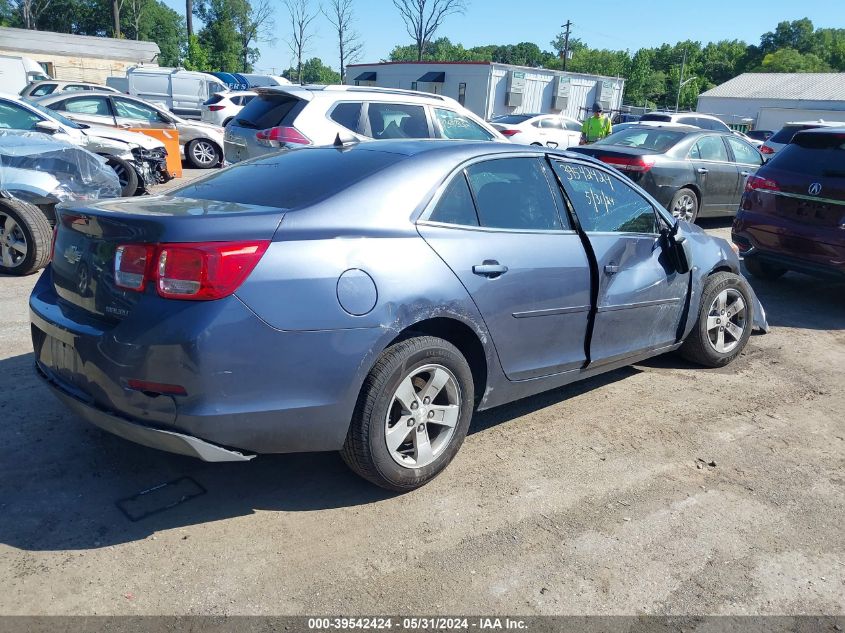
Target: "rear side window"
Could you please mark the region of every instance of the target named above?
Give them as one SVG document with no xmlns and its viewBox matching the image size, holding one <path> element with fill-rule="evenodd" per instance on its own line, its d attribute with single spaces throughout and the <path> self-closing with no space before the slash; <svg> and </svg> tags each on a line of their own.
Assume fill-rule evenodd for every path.
<svg viewBox="0 0 845 633">
<path fill-rule="evenodd" d="M 112 116 L 106 97 L 80 97 L 65 100 L 61 104 L 60 109 L 70 113 L 87 115 Z"/>
<path fill-rule="evenodd" d="M 818 178 L 837 178 L 845 180 L 845 134 L 833 133 L 829 134 L 805 134 L 798 137 L 774 156 L 766 165 L 779 169 Z"/>
<path fill-rule="evenodd" d="M 590 166 L 576 163 L 563 163 L 555 161 L 554 166 L 571 200 L 584 232 L 640 233 L 651 234 L 658 234 L 658 226 L 655 212 L 651 204 L 623 180 L 603 171 Z"/>
<path fill-rule="evenodd" d="M 219 94 L 214 94 L 208 99 L 204 102 L 204 105 L 212 105 L 218 103 L 223 100 L 223 97 Z"/>
<path fill-rule="evenodd" d="M 341 152 L 333 148 L 302 148 L 235 165 L 173 191 L 172 195 L 180 197 L 222 201 L 246 205 L 256 205 L 278 209 L 294 209 L 306 207 L 337 194 L 383 169 L 405 158 L 392 153 L 365 150 Z M 234 207 L 233 213 L 253 210 Z"/>
<path fill-rule="evenodd" d="M 475 197 L 481 227 L 526 230 L 562 230 L 562 226 L 549 183 L 537 158 L 506 158 L 486 161 L 472 165 L 466 171 Z"/>
<path fill-rule="evenodd" d="M 782 144 L 786 144 L 790 143 L 797 132 L 808 129 L 812 129 L 814 126 L 786 126 L 770 137 L 770 140 L 775 143 Z"/>
<path fill-rule="evenodd" d="M 296 97 L 285 95 L 260 95 L 252 100 L 238 115 L 236 119 L 237 124 L 243 127 L 258 129 L 264 129 L 289 124 L 288 118 L 299 101 Z"/>
<path fill-rule="evenodd" d="M 762 165 L 762 156 L 758 151 L 747 143 L 737 138 L 727 137 L 726 139 L 733 151 L 737 163 L 756 165 Z"/>
<path fill-rule="evenodd" d="M 424 107 L 413 105 L 382 103 L 370 103 L 368 107 L 368 117 L 373 138 L 380 139 L 430 138 L 430 133 Z"/>
<path fill-rule="evenodd" d="M 478 226 L 478 220 L 473 200 L 464 172 L 460 172 L 449 184 L 438 202 L 436 207 L 429 218 L 431 221 L 466 226 Z"/>
<path fill-rule="evenodd" d="M 45 96 L 53 93 L 56 88 L 56 84 L 42 84 L 32 91 L 31 96 Z"/>
<path fill-rule="evenodd" d="M 358 133 L 362 133 L 360 123 L 361 110 L 363 105 L 362 102 L 343 102 L 337 104 L 332 110 L 330 114 L 330 118 L 337 123 L 351 131 Z"/>
<path fill-rule="evenodd" d="M 493 139 L 492 135 L 485 130 L 479 125 L 467 117 L 453 111 L 445 109 L 435 108 L 435 116 L 445 138 L 451 139 L 487 141 Z"/>
<path fill-rule="evenodd" d="M 721 162 L 729 162 L 727 150 L 721 137 L 715 136 L 705 136 L 698 141 L 691 155 L 694 158 L 700 158 L 701 160 Z"/>
</svg>

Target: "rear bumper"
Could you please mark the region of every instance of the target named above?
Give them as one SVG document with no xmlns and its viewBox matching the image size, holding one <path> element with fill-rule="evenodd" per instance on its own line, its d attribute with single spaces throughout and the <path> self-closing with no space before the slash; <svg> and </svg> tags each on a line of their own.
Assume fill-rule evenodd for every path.
<svg viewBox="0 0 845 633">
<path fill-rule="evenodd" d="M 210 462 L 239 461 L 250 461 L 255 455 L 224 448 L 195 437 L 177 432 L 160 429 L 132 422 L 117 415 L 103 410 L 81 400 L 75 395 L 66 390 L 56 378 L 42 364 L 36 364 L 37 371 L 50 387 L 55 396 L 71 411 L 88 422 L 108 432 L 138 444 L 168 452 L 185 455 Z"/>
<path fill-rule="evenodd" d="M 828 228 L 800 225 L 783 218 L 760 214 L 750 211 L 740 210 L 732 227 L 732 237 L 744 258 L 758 258 L 779 267 L 812 275 L 838 278 L 845 277 L 845 230 L 835 227 Z"/>
</svg>

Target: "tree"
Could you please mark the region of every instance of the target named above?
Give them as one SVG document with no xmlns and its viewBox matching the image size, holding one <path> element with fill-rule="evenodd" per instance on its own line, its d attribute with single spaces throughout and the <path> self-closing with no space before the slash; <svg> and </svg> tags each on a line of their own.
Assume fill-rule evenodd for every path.
<svg viewBox="0 0 845 633">
<path fill-rule="evenodd" d="M 297 64 L 296 82 L 302 83 L 303 56 L 309 49 L 311 41 L 315 35 L 311 26 L 317 15 L 317 11 L 311 9 L 310 0 L 283 0 L 288 10 L 292 29 L 292 34 L 289 45 Z"/>
<path fill-rule="evenodd" d="M 235 3 L 234 19 L 235 27 L 238 33 L 241 47 L 242 72 L 249 72 L 259 53 L 258 49 L 250 45 L 258 41 L 269 41 L 273 25 L 273 10 L 268 0 L 259 0 L 257 5 L 253 6 L 246 0 L 241 0 Z"/>
<path fill-rule="evenodd" d="M 340 77 L 341 83 L 345 81 L 347 64 L 353 63 L 359 59 L 363 48 L 359 34 L 353 29 L 352 24 L 354 20 L 353 0 L 329 0 L 328 5 L 323 11 L 328 20 L 336 31 L 338 40 Z"/>
<path fill-rule="evenodd" d="M 17 13 L 23 27 L 27 29 L 36 29 L 36 25 L 42 15 L 50 6 L 51 0 L 11 0 L 11 6 L 14 12 Z"/>
<path fill-rule="evenodd" d="M 784 48 L 772 53 L 766 54 L 759 69 L 763 72 L 786 73 L 819 72 L 830 72 L 830 67 L 825 62 L 816 55 L 811 53 L 803 54 L 796 50 L 791 48 Z"/>
<path fill-rule="evenodd" d="M 188 39 L 185 57 L 182 61 L 183 66 L 188 70 L 199 71 L 208 71 L 212 70 L 209 60 L 209 55 L 200 42 L 198 36 L 192 34 Z"/>
<path fill-rule="evenodd" d="M 283 72 L 283 76 L 292 81 L 297 81 L 301 77 L 302 83 L 313 84 L 336 84 L 341 82 L 341 75 L 329 67 L 324 65 L 319 58 L 311 58 L 303 63 L 301 69 L 297 68 L 290 68 Z"/>
<path fill-rule="evenodd" d="M 189 38 L 194 35 L 192 18 L 194 11 L 194 7 L 193 0 L 186 0 L 186 25 L 187 37 Z"/>
<path fill-rule="evenodd" d="M 121 11 L 124 0 L 111 0 L 111 5 L 113 25 L 112 30 L 112 37 L 117 38 L 121 38 Z"/>
<path fill-rule="evenodd" d="M 130 33 L 133 39 L 140 40 L 140 22 L 143 15 L 148 6 L 150 0 L 125 0 L 127 10 L 123 18 L 130 22 L 130 29 L 124 29 L 124 31 Z"/>
<path fill-rule="evenodd" d="M 209 65 L 212 69 L 227 72 L 237 72 L 242 70 L 243 60 L 243 52 L 242 41 L 236 20 L 236 15 L 244 10 L 243 4 L 249 0 L 199 0 L 196 5 L 196 15 L 202 20 L 204 25 L 197 35 L 199 44 L 207 52 Z"/>
<path fill-rule="evenodd" d="M 417 51 L 417 61 L 422 61 L 428 44 L 437 30 L 442 24 L 446 17 L 450 15 L 464 12 L 466 8 L 466 0 L 393 0 L 393 4 L 399 10 L 407 31 L 413 40 Z"/>
<path fill-rule="evenodd" d="M 153 41 L 158 44 L 160 51 L 158 62 L 161 66 L 179 66 L 182 57 L 183 49 L 187 48 L 186 28 L 182 16 L 159 0 L 140 0 L 142 4 L 142 10 L 136 25 L 131 25 L 128 32 L 132 33 L 135 39 Z"/>
</svg>

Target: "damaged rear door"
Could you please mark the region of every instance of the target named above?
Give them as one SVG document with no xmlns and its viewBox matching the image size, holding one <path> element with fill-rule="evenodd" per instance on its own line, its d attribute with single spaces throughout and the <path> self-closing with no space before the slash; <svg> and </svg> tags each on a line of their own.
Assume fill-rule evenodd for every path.
<svg viewBox="0 0 845 633">
<path fill-rule="evenodd" d="M 657 213 L 650 201 L 633 188 L 628 181 L 591 164 L 552 159 L 553 166 L 571 201 L 581 228 L 595 256 L 595 300 L 593 328 L 589 349 L 591 366 L 612 362 L 647 351 L 663 348 L 676 342 L 689 288 L 689 273 L 678 273 L 663 245 Z"/>
</svg>

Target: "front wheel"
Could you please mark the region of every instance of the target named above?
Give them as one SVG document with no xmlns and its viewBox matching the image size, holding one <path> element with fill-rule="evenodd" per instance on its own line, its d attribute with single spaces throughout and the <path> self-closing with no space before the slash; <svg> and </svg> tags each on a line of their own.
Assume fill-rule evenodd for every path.
<svg viewBox="0 0 845 633">
<path fill-rule="evenodd" d="M 742 352 L 748 341 L 753 325 L 753 305 L 746 281 L 738 275 L 726 272 L 721 272 L 713 275 L 706 280 L 700 303 L 697 323 L 680 349 L 681 354 L 689 360 L 706 367 L 721 367 L 730 363 Z"/>
<path fill-rule="evenodd" d="M 207 139 L 196 139 L 191 141 L 186 145 L 185 152 L 185 156 L 192 167 L 200 169 L 206 169 L 211 168 L 219 164 L 221 159 L 221 153 L 217 146 Z"/>
<path fill-rule="evenodd" d="M 36 271 L 45 266 L 49 260 L 52 231 L 50 224 L 43 212 L 35 205 L 16 199 L 1 199 L 0 204 L 0 273 L 10 275 L 27 275 Z"/>
<path fill-rule="evenodd" d="M 397 342 L 382 354 L 364 383 L 341 455 L 349 467 L 359 475 L 380 487 L 399 492 L 409 491 L 424 485 L 445 469 L 459 449 L 467 433 L 474 407 L 474 386 L 470 367 L 458 349 L 445 340 L 428 336 L 418 336 Z"/>
<path fill-rule="evenodd" d="M 116 173 L 121 189 L 121 197 L 132 197 L 138 192 L 139 182 L 138 176 L 133 166 L 128 162 L 120 158 L 113 156 L 105 156 L 108 166 Z"/>
</svg>

